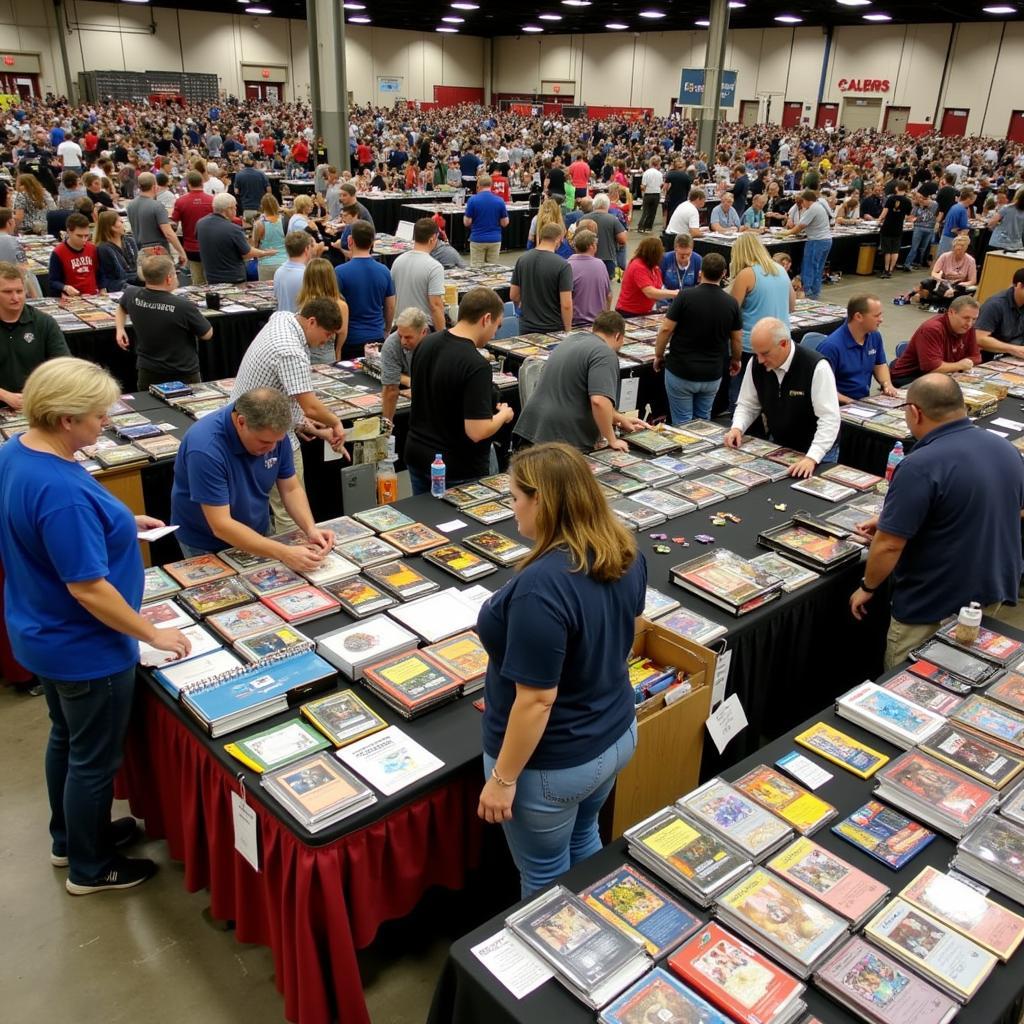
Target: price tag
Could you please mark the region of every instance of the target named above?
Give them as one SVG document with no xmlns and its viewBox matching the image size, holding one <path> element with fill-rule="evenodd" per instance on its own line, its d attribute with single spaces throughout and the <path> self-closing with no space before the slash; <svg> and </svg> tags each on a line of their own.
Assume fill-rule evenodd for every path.
<svg viewBox="0 0 1024 1024">
<path fill-rule="evenodd" d="M 777 766 L 810 789 L 815 790 L 831 780 L 834 776 L 803 755 L 796 751 L 791 751 L 776 761 Z"/>
<path fill-rule="evenodd" d="M 713 681 L 711 706 L 715 709 L 725 698 L 726 690 L 733 652 L 729 650 L 725 650 L 718 655 Z"/>
<path fill-rule="evenodd" d="M 255 871 L 259 872 L 258 830 L 256 812 L 246 803 L 244 781 L 241 781 L 241 793 L 232 791 L 231 796 L 235 848 Z"/>
<path fill-rule="evenodd" d="M 339 460 L 345 458 L 345 452 L 341 450 L 335 451 L 327 441 L 323 441 L 323 459 L 324 463 Z"/>
<path fill-rule="evenodd" d="M 748 723 L 744 710 L 737 694 L 734 693 L 723 702 L 709 717 L 706 722 L 707 729 L 720 755 L 732 738 L 745 728 Z"/>
<path fill-rule="evenodd" d="M 627 377 L 620 382 L 620 397 L 618 407 L 619 412 L 625 414 L 636 411 L 638 407 L 639 381 L 639 377 Z"/>
</svg>

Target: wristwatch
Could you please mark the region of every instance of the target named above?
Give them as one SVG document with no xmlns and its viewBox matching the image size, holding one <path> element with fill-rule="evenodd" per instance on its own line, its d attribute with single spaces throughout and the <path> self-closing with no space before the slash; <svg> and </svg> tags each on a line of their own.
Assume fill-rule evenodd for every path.
<svg viewBox="0 0 1024 1024">
<path fill-rule="evenodd" d="M 866 582 L 866 578 L 862 578 L 859 585 L 862 590 L 869 594 L 873 594 L 877 591 L 878 587 L 872 587 L 868 586 Z"/>
</svg>

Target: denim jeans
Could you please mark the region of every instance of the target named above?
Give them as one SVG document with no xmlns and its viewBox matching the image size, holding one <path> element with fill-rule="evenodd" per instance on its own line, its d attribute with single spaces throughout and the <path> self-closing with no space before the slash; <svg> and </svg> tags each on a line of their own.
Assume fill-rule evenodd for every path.
<svg viewBox="0 0 1024 1024">
<path fill-rule="evenodd" d="M 930 253 L 931 246 L 935 231 L 930 227 L 914 227 L 913 232 L 911 246 L 905 265 L 909 267 L 916 264 L 921 266 L 925 265 Z"/>
<path fill-rule="evenodd" d="M 728 394 L 729 398 L 728 407 L 729 416 L 734 412 L 748 363 L 753 356 L 752 352 L 743 351 L 741 355 L 741 359 L 742 367 L 740 373 L 728 378 Z"/>
<path fill-rule="evenodd" d="M 431 481 L 429 467 L 426 473 L 422 473 L 411 466 L 407 466 L 413 495 L 429 494 L 431 490 Z M 489 451 L 489 460 L 488 473 L 492 475 L 499 471 L 499 465 L 494 445 L 491 445 Z M 465 485 L 476 481 L 476 476 L 467 479 L 457 480 L 446 480 L 445 485 L 447 489 Z"/>
<path fill-rule="evenodd" d="M 829 465 L 838 463 L 839 453 L 839 441 L 837 440 L 830 450 L 823 455 L 819 465 Z"/>
<path fill-rule="evenodd" d="M 211 553 L 198 548 L 186 544 L 179 540 L 178 541 L 178 545 L 185 559 L 191 558 Z"/>
<path fill-rule="evenodd" d="M 952 250 L 954 238 L 943 233 L 940 237 L 936 254 L 936 258 L 947 252 Z"/>
<path fill-rule="evenodd" d="M 705 381 L 691 381 L 675 375 L 666 369 L 664 373 L 666 391 L 672 424 L 677 425 L 686 423 L 693 419 L 707 419 L 710 415 L 715 397 L 721 384 L 721 380 Z"/>
<path fill-rule="evenodd" d="M 114 856 L 110 825 L 114 777 L 122 759 L 123 745 L 129 722 L 135 682 L 135 665 L 115 675 L 82 681 L 64 681 L 40 676 L 52 724 L 45 756 L 46 781 L 51 812 L 50 827 L 53 853 L 69 857 L 69 879 L 80 884 L 95 881 L 108 871 Z"/>
<path fill-rule="evenodd" d="M 635 719 L 623 734 L 605 750 L 584 764 L 572 768 L 545 770 L 525 769 L 518 778 L 511 819 L 502 824 L 510 851 L 521 875 L 521 891 L 524 898 L 550 885 L 572 865 L 598 852 L 602 847 L 598 829 L 598 815 L 613 787 L 617 776 L 633 756 L 637 742 L 637 725 Z M 497 760 L 484 753 L 485 777 L 489 778 Z"/>
<path fill-rule="evenodd" d="M 825 264 L 832 245 L 832 239 L 808 240 L 805 244 L 801 273 L 801 277 L 805 294 L 809 298 L 818 298 L 820 295 Z"/>
</svg>

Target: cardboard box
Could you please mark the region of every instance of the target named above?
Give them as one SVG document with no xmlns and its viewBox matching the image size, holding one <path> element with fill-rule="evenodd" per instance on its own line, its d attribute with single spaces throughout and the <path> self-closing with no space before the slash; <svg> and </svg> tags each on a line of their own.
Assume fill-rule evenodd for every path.
<svg viewBox="0 0 1024 1024">
<path fill-rule="evenodd" d="M 620 774 L 602 815 L 610 830 L 610 839 L 618 838 L 627 828 L 697 787 L 703 747 L 705 722 L 710 712 L 711 695 L 717 656 L 713 651 L 687 640 L 652 622 L 643 619 L 637 630 L 633 653 L 643 655 L 659 664 L 687 671 L 692 689 L 690 693 L 668 704 L 665 693 L 658 694 L 637 707 L 638 745 L 634 757 Z"/>
</svg>

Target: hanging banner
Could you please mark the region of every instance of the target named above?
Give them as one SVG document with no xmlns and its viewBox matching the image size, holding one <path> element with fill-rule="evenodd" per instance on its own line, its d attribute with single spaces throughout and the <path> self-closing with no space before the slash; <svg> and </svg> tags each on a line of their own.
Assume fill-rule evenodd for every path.
<svg viewBox="0 0 1024 1024">
<path fill-rule="evenodd" d="M 699 106 L 703 105 L 704 81 L 704 69 L 700 68 L 682 68 L 678 102 L 680 106 Z M 735 105 L 737 78 L 737 71 L 724 70 L 722 74 L 722 79 L 719 106 L 731 108 Z"/>
</svg>

